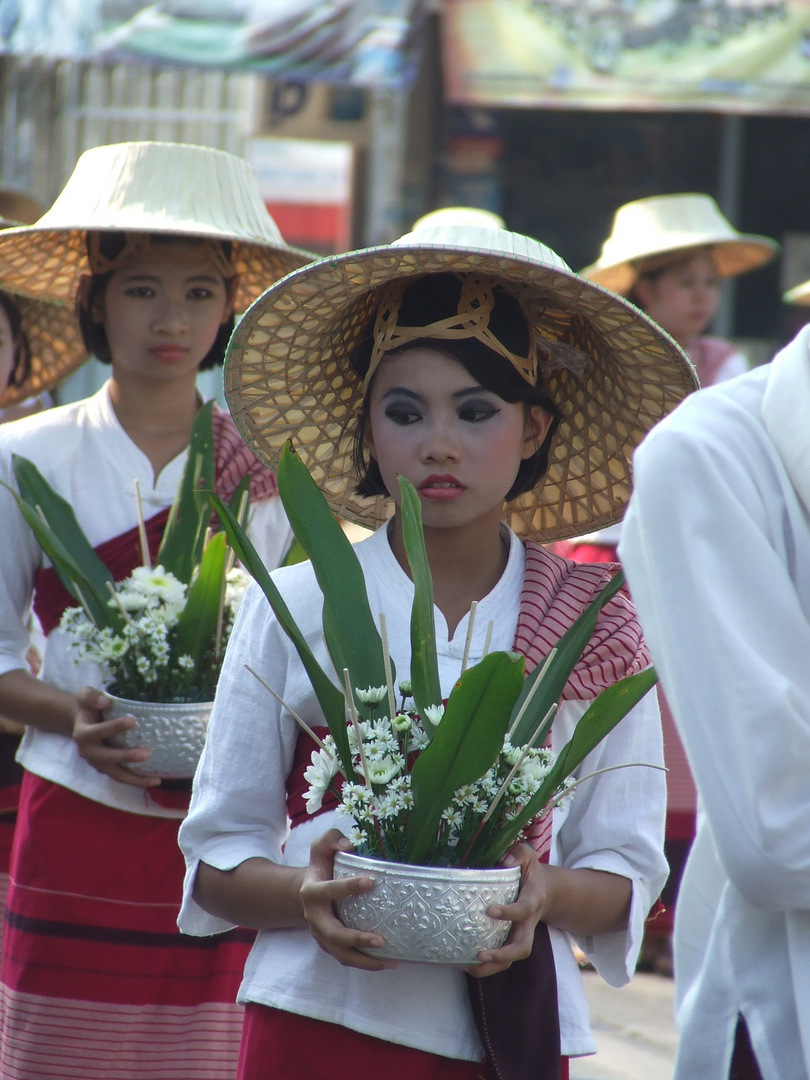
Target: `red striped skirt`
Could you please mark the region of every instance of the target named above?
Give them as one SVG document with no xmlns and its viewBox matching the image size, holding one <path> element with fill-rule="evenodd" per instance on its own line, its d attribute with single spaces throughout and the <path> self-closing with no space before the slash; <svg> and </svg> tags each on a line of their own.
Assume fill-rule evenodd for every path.
<svg viewBox="0 0 810 1080">
<path fill-rule="evenodd" d="M 236 1070 L 243 1012 L 234 1002 L 254 933 L 241 930 L 205 939 L 181 935 L 176 926 L 185 867 L 177 843 L 178 820 L 141 816 L 104 806 L 26 772 L 11 863 L 0 987 L 0 1075 L 5 1080 L 50 1080 L 57 1077 L 102 1080 L 232 1080 Z"/>
</svg>

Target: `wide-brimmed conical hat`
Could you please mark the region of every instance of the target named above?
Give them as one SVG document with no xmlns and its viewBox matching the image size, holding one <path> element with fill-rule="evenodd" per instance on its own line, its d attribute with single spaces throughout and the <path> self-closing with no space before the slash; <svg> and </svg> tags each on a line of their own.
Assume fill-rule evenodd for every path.
<svg viewBox="0 0 810 1080">
<path fill-rule="evenodd" d="M 0 387 L 0 409 L 9 407 L 52 389 L 63 379 L 86 361 L 88 356 L 73 309 L 47 301 L 8 294 L 20 312 L 22 332 L 26 335 L 31 353 L 30 369 L 26 378 L 19 385 L 11 384 L 4 390 Z"/>
<path fill-rule="evenodd" d="M 657 256 L 680 253 L 692 248 L 709 247 L 717 273 L 722 277 L 736 276 L 761 266 L 773 259 L 779 250 L 778 242 L 766 237 L 738 232 L 725 217 L 711 196 L 699 192 L 648 197 L 625 204 L 616 211 L 611 232 L 596 262 L 580 271 L 581 275 L 622 295 L 629 295 L 638 278 L 640 266 Z"/>
<path fill-rule="evenodd" d="M 561 366 L 544 372 L 543 385 L 563 415 L 552 446 L 548 471 L 540 485 L 508 503 L 506 519 L 518 534 L 552 540 L 595 530 L 619 519 L 631 492 L 631 454 L 648 430 L 697 386 L 694 370 L 678 345 L 632 304 L 576 275 L 552 250 L 527 237 L 502 230 L 449 227 L 408 234 L 394 243 L 320 260 L 276 283 L 248 310 L 230 341 L 225 368 L 226 395 L 236 423 L 257 454 L 273 468 L 289 438 L 337 515 L 372 528 L 391 515 L 390 499 L 357 497 L 352 453 L 356 411 L 363 401 L 362 380 L 352 371 L 349 359 L 360 342 L 370 335 L 381 287 L 397 279 L 417 279 L 432 274 L 486 274 L 538 314 L 529 331 L 540 339 L 566 343 L 583 356 L 579 373 Z"/>
<path fill-rule="evenodd" d="M 172 235 L 232 242 L 232 264 L 239 278 L 235 309 L 242 311 L 273 281 L 312 260 L 313 254 L 288 247 L 262 200 L 256 176 L 248 162 L 232 154 L 206 147 L 162 142 L 132 142 L 95 147 L 81 155 L 69 180 L 51 208 L 31 226 L 7 229 L 0 233 L 0 282 L 16 293 L 73 304 L 81 275 L 89 273 L 85 234 L 100 231 Z"/>
</svg>

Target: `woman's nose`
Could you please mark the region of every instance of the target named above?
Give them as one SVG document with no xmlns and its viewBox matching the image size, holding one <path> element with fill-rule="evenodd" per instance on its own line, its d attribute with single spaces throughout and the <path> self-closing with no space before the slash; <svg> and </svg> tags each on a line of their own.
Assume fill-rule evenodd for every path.
<svg viewBox="0 0 810 1080">
<path fill-rule="evenodd" d="M 448 425 L 438 423 L 429 426 L 426 431 L 422 446 L 422 456 L 425 461 L 437 461 L 458 460 L 460 455 L 460 449 L 457 441 Z"/>
<path fill-rule="evenodd" d="M 154 325 L 157 332 L 170 333 L 176 333 L 187 329 L 189 322 L 185 305 L 180 301 L 176 301 L 168 298 L 160 306 L 155 316 Z"/>
</svg>

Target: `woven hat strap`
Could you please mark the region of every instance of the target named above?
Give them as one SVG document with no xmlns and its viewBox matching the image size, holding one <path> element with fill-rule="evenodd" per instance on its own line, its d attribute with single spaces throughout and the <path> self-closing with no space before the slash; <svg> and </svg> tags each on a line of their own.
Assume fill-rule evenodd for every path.
<svg viewBox="0 0 810 1080">
<path fill-rule="evenodd" d="M 399 324 L 398 319 L 403 295 L 409 281 L 402 279 L 387 283 L 380 292 L 373 332 L 374 341 L 370 363 L 364 381 L 364 391 L 385 354 L 411 341 L 428 338 L 443 340 L 476 338 L 497 354 L 510 362 L 524 379 L 532 385 L 536 384 L 538 368 L 536 342 L 531 336 L 528 357 L 521 357 L 511 352 L 496 336 L 489 327 L 490 317 L 495 305 L 493 280 L 484 276 L 470 273 L 459 275 L 462 285 L 456 314 L 421 326 L 406 326 Z"/>
</svg>

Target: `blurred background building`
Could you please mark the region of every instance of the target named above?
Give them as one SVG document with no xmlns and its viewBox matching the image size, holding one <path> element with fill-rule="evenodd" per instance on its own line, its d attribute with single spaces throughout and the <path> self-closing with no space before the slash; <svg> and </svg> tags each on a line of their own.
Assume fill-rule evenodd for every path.
<svg viewBox="0 0 810 1080">
<path fill-rule="evenodd" d="M 243 155 L 255 165 L 270 209 L 289 242 L 323 253 L 391 240 L 430 208 L 463 203 L 500 212 L 509 227 L 548 243 L 576 270 L 595 260 L 617 206 L 637 197 L 697 190 L 713 195 L 737 229 L 778 238 L 784 247 L 780 261 L 729 284 L 714 331 L 738 343 L 753 364 L 767 359 L 805 316 L 781 303 L 781 292 L 810 274 L 810 4 L 801 0 L 163 0 L 0 0 L 0 185 L 20 188 L 49 205 L 84 149 L 103 143 L 142 138 L 204 143 Z"/>
</svg>

